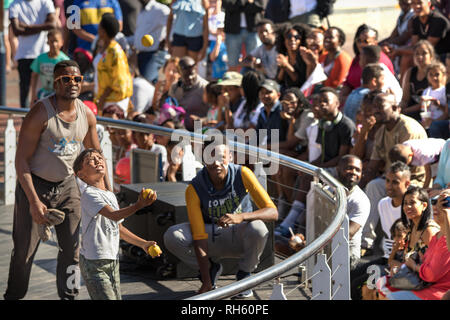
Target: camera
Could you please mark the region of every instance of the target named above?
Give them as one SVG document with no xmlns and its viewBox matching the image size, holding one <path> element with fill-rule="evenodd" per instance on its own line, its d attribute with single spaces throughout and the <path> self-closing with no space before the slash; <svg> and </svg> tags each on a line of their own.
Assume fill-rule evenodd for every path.
<svg viewBox="0 0 450 320">
<path fill-rule="evenodd" d="M 449 208 L 450 208 L 450 196 L 448 196 L 445 198 L 446 202 L 444 202 L 444 207 Z M 432 198 L 431 199 L 431 203 L 432 205 L 436 205 L 437 203 L 437 201 L 439 197 L 439 196 L 439 195 Z"/>
</svg>

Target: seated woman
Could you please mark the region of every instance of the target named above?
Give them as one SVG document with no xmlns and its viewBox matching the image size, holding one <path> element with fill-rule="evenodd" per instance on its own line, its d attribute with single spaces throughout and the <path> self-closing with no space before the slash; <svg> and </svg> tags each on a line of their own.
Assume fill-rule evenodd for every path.
<svg viewBox="0 0 450 320">
<path fill-rule="evenodd" d="M 337 27 L 330 27 L 325 33 L 324 43 L 325 53 L 321 54 L 319 58 L 319 61 L 322 65 L 326 75 L 329 77 L 324 83 L 324 86 L 336 88 L 340 87 L 345 80 L 349 71 L 352 60 L 349 54 L 342 50 L 342 46 L 344 45 L 346 39 L 344 31 Z"/>
<path fill-rule="evenodd" d="M 164 94 L 168 93 L 172 85 L 178 81 L 180 77 L 180 73 L 178 64 L 180 59 L 177 57 L 170 57 L 165 63 L 161 71 L 156 84 L 155 85 L 155 92 L 153 96 L 152 105 L 153 109 L 157 111 L 159 110 L 160 102 L 161 99 Z"/>
<path fill-rule="evenodd" d="M 277 48 L 278 54 L 277 58 L 278 70 L 276 80 L 280 83 L 282 92 L 289 87 L 301 87 L 308 77 L 307 70 L 307 65 L 300 54 L 299 48 L 306 46 L 306 38 L 310 31 L 310 30 L 307 26 L 299 24 L 285 24 L 277 38 Z"/>
<path fill-rule="evenodd" d="M 343 84 L 342 88 L 340 92 L 340 103 L 341 109 L 345 104 L 346 100 L 351 91 L 361 86 L 362 68 L 360 64 L 360 53 L 363 47 L 370 45 L 377 45 L 378 31 L 375 29 L 365 24 L 359 26 L 354 37 L 353 48 L 355 55 L 353 59 L 346 79 Z M 394 74 L 393 64 L 387 55 L 381 52 L 379 62 L 382 63 Z"/>
<path fill-rule="evenodd" d="M 424 90 L 428 87 L 427 72 L 428 67 L 436 58 L 434 47 L 426 40 L 420 40 L 413 48 L 413 56 L 414 66 L 407 70 L 403 78 L 402 85 L 403 95 L 400 103 L 401 111 L 402 113 L 419 121 L 421 120 L 420 115 L 420 98 Z"/>
<path fill-rule="evenodd" d="M 421 290 L 413 291 L 408 291 L 404 290 L 394 291 L 385 290 L 383 292 L 389 300 L 440 300 L 450 288 L 450 252 L 447 247 L 447 238 L 445 233 L 446 223 L 445 216 L 447 213 L 445 207 L 447 203 L 446 197 L 450 196 L 450 193 L 443 193 L 436 205 L 433 209 L 434 219 L 440 227 L 440 231 L 435 234 L 431 239 L 429 243 L 428 248 L 420 262 L 408 257 L 405 260 L 405 266 L 418 273 L 419 277 L 424 281 L 430 283 L 430 285 Z M 377 284 L 378 288 L 384 279 L 382 277 Z"/>
<path fill-rule="evenodd" d="M 245 98 L 242 101 L 235 112 L 233 113 L 229 107 L 229 103 L 225 103 L 225 113 L 226 128 L 231 129 L 236 129 L 240 128 L 246 130 L 250 128 L 256 128 L 256 126 L 260 111 L 263 107 L 262 103 L 260 102 L 258 93 L 260 87 L 264 80 L 264 76 L 261 72 L 252 70 L 245 73 L 242 79 L 241 89 Z M 226 99 L 227 93 L 223 92 L 220 98 L 221 100 Z"/>
</svg>

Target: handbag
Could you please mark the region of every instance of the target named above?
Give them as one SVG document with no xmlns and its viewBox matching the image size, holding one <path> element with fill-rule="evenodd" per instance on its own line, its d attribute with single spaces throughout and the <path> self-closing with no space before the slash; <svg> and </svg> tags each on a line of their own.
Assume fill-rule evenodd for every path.
<svg viewBox="0 0 450 320">
<path fill-rule="evenodd" d="M 417 272 L 415 272 L 405 265 L 403 265 L 398 272 L 393 275 L 393 276 L 389 278 L 389 285 L 394 288 L 402 290 L 412 290 L 416 291 L 421 290 L 425 288 L 431 284 L 426 282 L 420 278 Z"/>
</svg>

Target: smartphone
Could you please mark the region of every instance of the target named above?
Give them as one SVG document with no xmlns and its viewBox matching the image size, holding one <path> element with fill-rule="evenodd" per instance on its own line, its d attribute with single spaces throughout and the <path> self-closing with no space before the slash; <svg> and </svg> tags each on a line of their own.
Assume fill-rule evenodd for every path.
<svg viewBox="0 0 450 320">
<path fill-rule="evenodd" d="M 449 208 L 450 208 L 450 196 L 448 196 L 445 198 L 446 202 L 444 203 L 444 207 Z M 432 198 L 431 199 L 431 203 L 432 205 L 436 205 L 437 203 L 437 201 L 439 197 L 439 196 L 439 195 Z"/>
</svg>

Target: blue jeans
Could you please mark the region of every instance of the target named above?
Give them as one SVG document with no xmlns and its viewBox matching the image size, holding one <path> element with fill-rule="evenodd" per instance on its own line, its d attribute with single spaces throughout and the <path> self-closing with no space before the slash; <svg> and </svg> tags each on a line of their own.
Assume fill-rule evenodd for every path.
<svg viewBox="0 0 450 320">
<path fill-rule="evenodd" d="M 260 45 L 262 44 L 256 32 L 250 32 L 245 28 L 241 28 L 240 34 L 235 34 L 227 33 L 226 36 L 225 42 L 227 50 L 228 62 L 228 67 L 236 67 L 239 63 L 239 58 L 241 51 L 242 43 L 245 43 L 246 53 L 247 55 Z"/>
<path fill-rule="evenodd" d="M 449 130 L 450 132 L 449 125 L 449 120 L 442 120 L 438 121 L 433 121 L 430 126 L 428 130 L 429 137 L 432 138 L 441 138 L 445 140 L 446 140 L 450 137 Z"/>
<path fill-rule="evenodd" d="M 160 51 L 144 52 L 139 52 L 137 57 L 138 59 L 138 63 L 139 71 L 143 77 L 147 79 L 152 84 L 156 83 L 158 76 L 158 72 L 160 68 L 164 65 L 167 59 L 166 58 L 168 52 L 164 50 L 158 50 Z"/>
<path fill-rule="evenodd" d="M 413 293 L 412 291 L 403 290 L 401 291 L 392 292 L 386 297 L 390 300 L 422 300 Z"/>
</svg>

